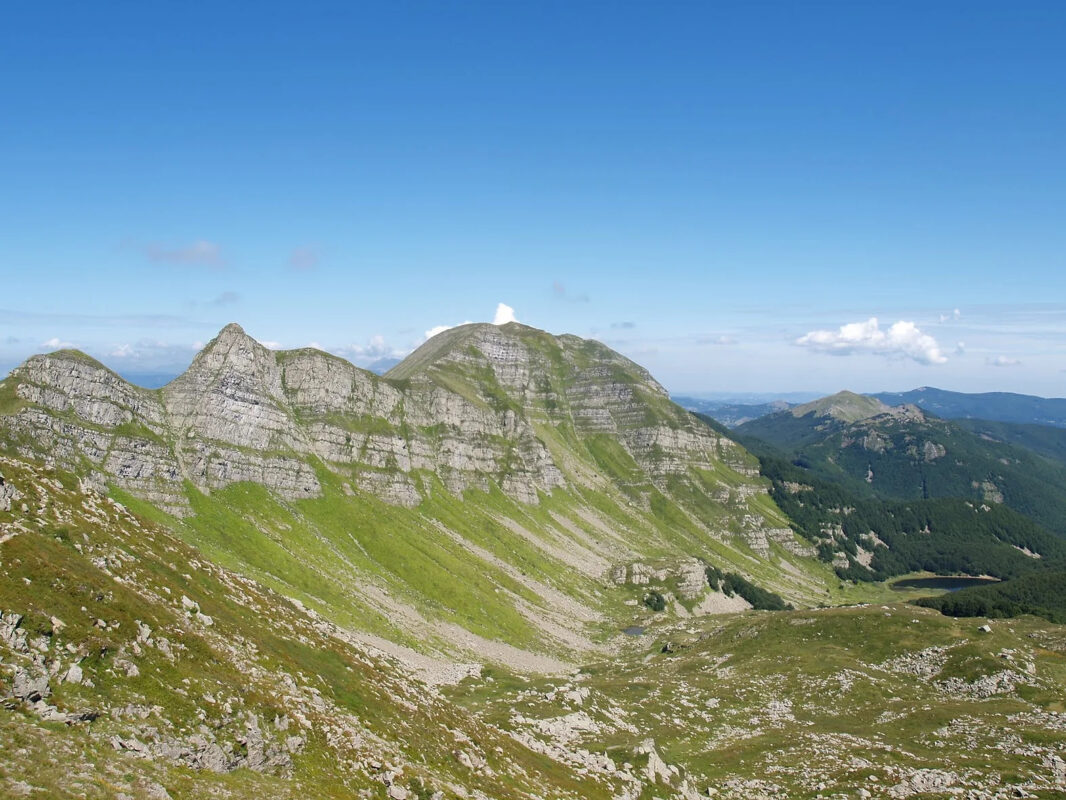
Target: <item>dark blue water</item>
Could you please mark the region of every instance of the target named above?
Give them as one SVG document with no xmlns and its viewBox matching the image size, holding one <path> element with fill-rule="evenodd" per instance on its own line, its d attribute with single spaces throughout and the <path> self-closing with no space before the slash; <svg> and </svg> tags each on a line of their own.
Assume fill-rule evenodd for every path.
<svg viewBox="0 0 1066 800">
<path fill-rule="evenodd" d="M 968 587 L 1000 582 L 996 579 L 964 576 L 935 576 L 937 577 L 905 579 L 896 581 L 890 584 L 891 589 L 900 590 L 913 588 L 922 589 L 941 589 L 951 592 Z"/>
</svg>

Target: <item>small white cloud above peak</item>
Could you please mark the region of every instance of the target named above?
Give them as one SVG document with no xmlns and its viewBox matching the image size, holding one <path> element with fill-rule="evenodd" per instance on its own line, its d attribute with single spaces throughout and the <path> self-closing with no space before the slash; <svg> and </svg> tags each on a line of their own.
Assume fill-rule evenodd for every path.
<svg viewBox="0 0 1066 800">
<path fill-rule="evenodd" d="M 53 337 L 43 342 L 41 346 L 53 349 L 65 349 L 74 347 L 73 343 L 66 341 L 64 341 L 57 337 Z"/>
<path fill-rule="evenodd" d="M 493 325 L 503 325 L 512 322 L 517 322 L 513 308 L 501 302 L 496 309 L 493 321 Z"/>
<path fill-rule="evenodd" d="M 262 340 L 256 339 L 257 342 L 264 347 L 270 350 L 280 350 L 282 346 L 280 342 L 267 340 Z"/>
<path fill-rule="evenodd" d="M 938 344 L 932 336 L 921 332 L 914 322 L 899 320 L 887 330 L 881 329 L 877 317 L 872 317 L 866 321 L 842 325 L 838 330 L 814 330 L 795 340 L 794 344 L 832 355 L 849 355 L 864 353 L 893 357 L 909 358 L 922 364 L 942 364 L 948 360 L 942 353 Z"/>
</svg>

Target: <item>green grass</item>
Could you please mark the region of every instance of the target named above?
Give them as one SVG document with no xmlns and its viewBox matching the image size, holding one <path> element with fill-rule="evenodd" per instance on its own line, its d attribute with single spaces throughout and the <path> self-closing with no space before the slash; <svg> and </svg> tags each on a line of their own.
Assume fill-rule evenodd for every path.
<svg viewBox="0 0 1066 800">
<path fill-rule="evenodd" d="M 11 415 L 16 413 L 24 407 L 26 403 L 23 399 L 19 397 L 16 390 L 18 384 L 17 380 L 9 378 L 0 381 L 0 415 Z"/>
</svg>

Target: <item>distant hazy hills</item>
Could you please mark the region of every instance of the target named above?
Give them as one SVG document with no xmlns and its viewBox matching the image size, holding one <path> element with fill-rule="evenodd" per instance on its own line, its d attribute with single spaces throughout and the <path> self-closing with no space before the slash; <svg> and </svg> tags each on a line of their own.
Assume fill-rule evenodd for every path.
<svg viewBox="0 0 1066 800">
<path fill-rule="evenodd" d="M 977 419 L 1022 424 L 1066 428 L 1066 398 L 1048 398 L 1004 392 L 978 393 L 974 394 L 948 391 L 929 387 L 921 387 L 907 392 L 895 393 L 886 392 L 868 395 L 890 406 L 913 405 L 946 419 Z M 710 399 L 675 395 L 674 400 L 685 408 L 711 417 L 729 427 L 736 427 L 754 419 L 786 409 L 810 399 L 791 394 L 783 394 L 779 398 L 754 400 L 746 403 L 743 399 Z"/>
<path fill-rule="evenodd" d="M 679 405 L 689 410 L 709 417 L 728 427 L 732 428 L 757 418 L 792 407 L 790 403 L 784 400 L 756 403 L 744 403 L 732 401 L 722 401 L 682 396 L 677 396 L 673 398 Z"/>
</svg>

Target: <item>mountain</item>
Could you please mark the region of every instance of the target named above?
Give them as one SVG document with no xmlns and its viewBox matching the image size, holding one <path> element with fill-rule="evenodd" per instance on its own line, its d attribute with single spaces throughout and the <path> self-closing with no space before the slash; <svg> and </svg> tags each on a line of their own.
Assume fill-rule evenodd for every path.
<svg viewBox="0 0 1066 800">
<path fill-rule="evenodd" d="M 973 394 L 954 392 L 928 387 L 922 387 L 911 391 L 900 393 L 880 393 L 871 395 L 889 405 L 915 405 L 937 416 L 948 419 L 971 418 L 1017 423 L 1044 425 L 1062 428 L 1066 427 L 1066 398 L 1048 398 L 1004 392 L 980 393 Z"/>
<path fill-rule="evenodd" d="M 0 385 L 0 796 L 75 798 L 388 798 L 392 800 L 649 798 L 921 795 L 946 787 L 980 797 L 1014 794 L 1055 796 L 1066 777 L 1057 751 L 1066 639 L 1050 622 L 1022 618 L 983 634 L 972 624 L 895 602 L 915 596 L 839 579 L 774 500 L 780 480 L 759 475 L 760 463 L 717 424 L 706 424 L 673 403 L 647 371 L 597 342 L 512 325 L 465 325 L 437 336 L 382 377 L 314 349 L 272 352 L 228 325 L 175 380 L 156 390 L 134 387 L 103 365 L 73 350 L 32 357 Z M 970 512 L 1012 526 L 989 546 L 1043 547 L 998 507 Z M 849 402 L 821 410 L 848 416 Z"/>
<path fill-rule="evenodd" d="M 464 325 L 436 336 L 382 377 L 316 349 L 274 352 L 230 324 L 198 354 L 186 372 L 157 391 L 138 388 L 80 352 L 64 351 L 33 357 L 0 384 L 0 447 L 12 455 L 67 471 L 100 494 L 111 494 L 139 514 L 169 528 L 217 562 L 304 604 L 369 641 L 384 641 L 433 655 L 550 668 L 602 651 L 605 632 L 628 625 L 650 579 L 683 611 L 714 599 L 700 561 L 731 571 L 800 605 L 821 602 L 837 593 L 835 578 L 773 504 L 753 456 L 676 405 L 644 369 L 597 342 L 512 325 Z"/>
<path fill-rule="evenodd" d="M 838 482 L 862 496 L 899 499 L 955 497 L 988 503 L 1002 503 L 1058 533 L 1066 536 L 1066 468 L 1021 446 L 975 434 L 956 423 L 935 417 L 912 405 L 888 407 L 875 398 L 844 392 L 749 422 L 735 430 L 739 440 L 767 455 L 781 454 L 825 480 Z"/>
</svg>

